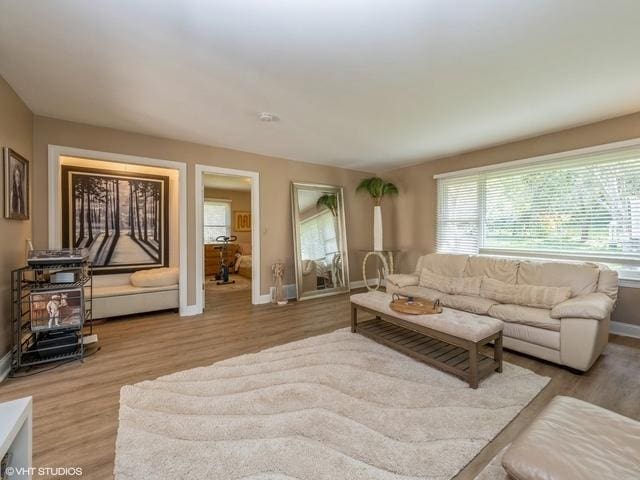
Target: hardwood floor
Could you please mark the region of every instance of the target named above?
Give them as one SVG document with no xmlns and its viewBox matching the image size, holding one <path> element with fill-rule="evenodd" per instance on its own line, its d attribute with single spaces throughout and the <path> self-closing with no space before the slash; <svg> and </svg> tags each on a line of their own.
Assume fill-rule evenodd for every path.
<svg viewBox="0 0 640 480">
<path fill-rule="evenodd" d="M 250 291 L 226 293 L 222 302 L 215 294 L 207 294 L 208 312 L 199 316 L 182 318 L 173 313 L 150 314 L 105 322 L 95 328 L 100 338 L 100 350 L 85 360 L 84 364 L 77 362 L 63 365 L 50 371 L 27 377 L 8 379 L 0 385 L 0 402 L 29 395 L 34 396 L 34 467 L 82 467 L 85 479 L 112 479 L 120 387 L 177 371 L 210 364 L 219 360 L 347 327 L 350 322 L 348 296 L 344 295 L 290 304 L 284 308 L 267 305 L 254 306 L 250 305 Z M 549 386 L 493 441 L 455 478 L 470 479 L 537 414 L 552 397 L 558 394 L 569 395 L 589 401 L 633 418 L 640 419 L 640 339 L 613 336 L 605 353 L 588 373 L 581 375 L 545 362 L 506 351 L 504 360 L 553 378 Z"/>
</svg>

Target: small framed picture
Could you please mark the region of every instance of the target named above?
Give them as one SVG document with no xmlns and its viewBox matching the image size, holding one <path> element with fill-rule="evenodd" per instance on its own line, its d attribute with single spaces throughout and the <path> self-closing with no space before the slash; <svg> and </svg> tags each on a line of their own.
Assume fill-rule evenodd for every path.
<svg viewBox="0 0 640 480">
<path fill-rule="evenodd" d="M 29 219 L 29 161 L 10 148 L 4 148 L 4 197 L 5 209 L 4 216 L 8 219 L 25 220 Z"/>
<path fill-rule="evenodd" d="M 65 289 L 34 292 L 30 293 L 31 326 L 31 330 L 35 332 L 40 331 L 75 328 L 82 327 L 84 315 L 83 308 L 83 297 L 81 288 L 76 288 L 72 289 Z"/>
<path fill-rule="evenodd" d="M 234 231 L 239 232 L 250 232 L 252 227 L 251 226 L 251 212 L 241 211 L 234 211 Z"/>
</svg>

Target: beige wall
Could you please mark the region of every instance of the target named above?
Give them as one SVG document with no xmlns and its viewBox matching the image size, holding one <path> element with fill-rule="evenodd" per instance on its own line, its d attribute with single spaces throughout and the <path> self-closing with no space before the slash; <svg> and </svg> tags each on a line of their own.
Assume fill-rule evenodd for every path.
<svg viewBox="0 0 640 480">
<path fill-rule="evenodd" d="M 400 196 L 392 201 L 386 206 L 385 225 L 385 233 L 391 245 L 402 250 L 401 269 L 405 271 L 413 269 L 417 258 L 420 254 L 435 251 L 436 235 L 436 181 L 432 178 L 435 174 L 515 160 L 630 139 L 640 138 L 640 113 L 621 117 L 486 149 L 440 159 L 386 173 L 385 176 L 397 183 L 401 192 Z M 640 325 L 640 289 L 628 288 L 621 288 L 619 305 L 613 315 L 615 321 Z"/>
<path fill-rule="evenodd" d="M 234 213 L 236 211 L 240 211 L 251 212 L 251 191 L 241 191 L 210 188 L 205 188 L 205 198 L 214 199 L 221 199 L 230 201 L 232 214 L 231 223 L 231 235 L 234 235 L 238 237 L 237 243 L 251 243 L 251 236 L 252 232 L 239 232 L 235 230 Z"/>
<path fill-rule="evenodd" d="M 8 352 L 10 345 L 10 271 L 25 264 L 26 241 L 31 237 L 31 221 L 8 220 L 4 218 L 4 198 L 0 202 L 2 211 L 0 215 L 0 237 L 4 243 L 0 251 L 0 320 L 0 359 Z M 0 76 L 0 147 L 9 147 L 31 161 L 32 155 L 33 118 L 32 113 L 15 93 L 11 87 Z M 33 161 L 30 165 L 31 174 L 33 179 Z M 4 173 L 0 177 L 4 182 Z M 4 185 L 0 189 L 4 193 Z"/>
<path fill-rule="evenodd" d="M 188 285 L 188 304 L 195 304 L 195 164 L 202 164 L 260 172 L 261 227 L 261 293 L 267 293 L 272 282 L 270 265 L 277 261 L 284 261 L 287 265 L 286 283 L 294 283 L 290 201 L 290 181 L 304 181 L 344 186 L 345 192 L 345 203 L 350 261 L 350 273 L 352 281 L 360 279 L 358 249 L 371 246 L 372 219 L 370 199 L 354 193 L 357 183 L 366 173 L 338 168 L 305 163 L 214 147 L 173 140 L 36 116 L 34 122 L 33 162 L 35 167 L 33 183 L 35 191 L 46 192 L 48 188 L 47 179 L 47 160 L 49 144 L 184 162 L 187 164 L 187 197 L 188 227 L 187 231 L 189 280 Z M 37 246 L 43 247 L 47 245 L 48 229 L 47 195 L 39 195 L 35 200 L 33 207 L 34 240 Z"/>
</svg>

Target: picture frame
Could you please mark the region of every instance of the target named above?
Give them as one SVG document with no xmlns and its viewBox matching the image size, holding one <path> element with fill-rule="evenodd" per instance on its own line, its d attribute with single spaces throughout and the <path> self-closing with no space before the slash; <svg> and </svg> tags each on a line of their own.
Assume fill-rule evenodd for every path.
<svg viewBox="0 0 640 480">
<path fill-rule="evenodd" d="M 234 211 L 234 232 L 249 232 L 252 230 L 251 225 L 251 212 L 243 211 Z"/>
<path fill-rule="evenodd" d="M 31 317 L 31 331 L 36 332 L 71 329 L 81 329 L 84 322 L 84 298 L 82 288 L 68 288 L 55 290 L 33 291 L 29 294 L 29 301 Z"/>
<path fill-rule="evenodd" d="M 29 199 L 30 195 L 29 161 L 9 147 L 4 147 L 4 216 L 6 219 L 19 220 L 28 220 L 30 217 L 30 206 Z"/>
<path fill-rule="evenodd" d="M 142 173 L 63 165 L 61 169 L 62 199 L 62 248 L 87 248 L 94 274 L 132 273 L 139 270 L 169 266 L 169 177 Z"/>
</svg>

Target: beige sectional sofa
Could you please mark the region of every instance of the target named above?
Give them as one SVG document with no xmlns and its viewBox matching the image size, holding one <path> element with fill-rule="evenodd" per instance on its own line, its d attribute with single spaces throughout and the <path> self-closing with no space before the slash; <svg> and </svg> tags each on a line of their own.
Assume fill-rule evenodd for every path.
<svg viewBox="0 0 640 480">
<path fill-rule="evenodd" d="M 443 306 L 496 318 L 504 321 L 504 347 L 586 372 L 602 352 L 607 343 L 610 317 L 617 298 L 618 286 L 618 273 L 600 264 L 520 260 L 478 255 L 429 254 L 419 258 L 414 272 L 410 274 L 394 274 L 387 277 L 387 292 L 401 294 L 440 301 Z M 471 295 L 463 288 L 461 293 L 455 293 L 455 285 L 481 285 Z M 532 286 L 551 287 L 546 289 Z"/>
</svg>

